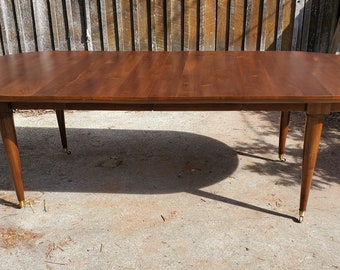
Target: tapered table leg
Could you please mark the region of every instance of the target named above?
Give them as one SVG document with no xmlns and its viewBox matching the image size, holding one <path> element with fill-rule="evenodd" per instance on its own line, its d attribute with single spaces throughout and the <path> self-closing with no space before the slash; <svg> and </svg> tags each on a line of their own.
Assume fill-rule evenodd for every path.
<svg viewBox="0 0 340 270">
<path fill-rule="evenodd" d="M 281 113 L 280 128 L 279 147 L 279 152 L 278 150 L 279 158 L 282 161 L 286 161 L 285 157 L 284 156 L 286 140 L 288 132 L 288 128 L 290 119 L 290 112 L 288 111 L 282 111 Z"/>
<path fill-rule="evenodd" d="M 24 190 L 23 185 L 22 172 L 18 147 L 16 134 L 13 117 L 13 112 L 10 110 L 0 110 L 0 127 L 3 143 L 6 151 L 10 169 L 12 176 L 20 208 L 24 206 Z"/>
<path fill-rule="evenodd" d="M 65 153 L 69 154 L 72 153 L 68 150 L 67 141 L 66 131 L 65 124 L 64 110 L 56 110 L 56 114 L 58 123 L 59 130 L 61 138 L 62 146 L 65 152 Z"/>
<path fill-rule="evenodd" d="M 305 130 L 304 143 L 303 155 L 302 170 L 302 176 L 300 200 L 299 217 L 299 221 L 302 222 L 305 214 L 306 209 L 312 182 L 312 179 L 317 159 L 319 145 L 322 131 L 325 114 L 328 113 L 327 106 L 325 108 L 321 106 L 310 106 L 310 108 L 307 112 L 307 117 Z"/>
</svg>

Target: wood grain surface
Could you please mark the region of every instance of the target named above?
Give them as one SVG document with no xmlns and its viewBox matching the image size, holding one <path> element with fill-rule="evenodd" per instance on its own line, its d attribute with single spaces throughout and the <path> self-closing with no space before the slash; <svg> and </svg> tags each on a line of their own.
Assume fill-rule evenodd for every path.
<svg viewBox="0 0 340 270">
<path fill-rule="evenodd" d="M 139 52 L 54 52 L 38 52 L 6 56 L 0 57 L 0 102 L 26 101 L 31 102 L 86 102 L 93 101 L 115 103 L 131 102 L 150 103 L 285 103 L 317 102 L 340 103 L 340 57 L 335 55 L 299 52 Z"/>
</svg>

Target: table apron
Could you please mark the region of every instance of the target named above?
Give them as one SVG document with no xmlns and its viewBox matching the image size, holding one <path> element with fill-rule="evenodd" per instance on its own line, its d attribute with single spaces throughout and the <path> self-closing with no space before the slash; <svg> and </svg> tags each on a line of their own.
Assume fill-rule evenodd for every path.
<svg viewBox="0 0 340 270">
<path fill-rule="evenodd" d="M 35 103 L 27 102 L 13 102 L 8 104 L 11 109 L 44 109 L 67 110 L 124 110 L 147 111 L 306 111 L 307 107 L 307 103 L 289 103 L 285 104 L 277 103 L 136 103 L 99 103 L 95 102 L 73 103 L 56 103 L 34 102 Z"/>
<path fill-rule="evenodd" d="M 230 103 L 165 103 L 161 104 L 153 103 L 99 103 L 95 102 L 87 103 L 88 102 L 80 103 L 66 103 L 36 102 L 14 102 L 8 103 L 9 108 L 14 109 L 43 109 L 66 110 L 124 110 L 147 111 L 306 111 L 309 103 Z M 330 112 L 340 112 L 340 103 L 334 103 L 330 105 Z M 316 103 L 321 104 L 327 105 L 327 103 Z"/>
</svg>

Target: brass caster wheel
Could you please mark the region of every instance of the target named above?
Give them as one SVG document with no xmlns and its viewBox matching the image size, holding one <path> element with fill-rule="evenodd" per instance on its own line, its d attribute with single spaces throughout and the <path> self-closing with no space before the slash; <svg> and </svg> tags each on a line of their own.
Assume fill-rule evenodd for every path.
<svg viewBox="0 0 340 270">
<path fill-rule="evenodd" d="M 71 154 L 71 151 L 68 150 L 68 148 L 65 148 L 63 149 L 66 154 L 69 155 Z"/>
<path fill-rule="evenodd" d="M 19 206 L 20 209 L 24 207 L 25 206 L 25 202 L 24 201 L 20 201 L 18 206 Z"/>
<path fill-rule="evenodd" d="M 304 219 L 305 212 L 303 211 L 299 211 L 299 223 L 302 223 Z"/>
<path fill-rule="evenodd" d="M 285 158 L 284 154 L 280 154 L 279 156 L 279 160 L 282 162 L 286 162 L 286 158 Z"/>
</svg>

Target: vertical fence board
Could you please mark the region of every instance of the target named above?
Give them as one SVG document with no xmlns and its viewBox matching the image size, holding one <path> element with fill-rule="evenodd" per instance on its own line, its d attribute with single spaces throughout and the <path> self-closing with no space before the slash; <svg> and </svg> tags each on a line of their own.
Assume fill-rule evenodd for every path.
<svg viewBox="0 0 340 270">
<path fill-rule="evenodd" d="M 276 42 L 276 50 L 281 50 L 282 46 L 282 42 L 283 24 L 284 0 L 279 0 L 278 3 L 277 23 L 277 27 Z"/>
<path fill-rule="evenodd" d="M 0 3 L 1 12 L 0 13 L 0 23 L 2 27 L 1 29 L 2 35 L 2 40 L 4 48 L 4 54 L 13 54 L 18 53 L 20 52 L 20 48 L 18 43 L 16 25 L 14 15 L 13 17 L 14 12 L 14 8 L 11 1 L 7 0 L 2 0 Z"/>
<path fill-rule="evenodd" d="M 100 7 L 98 13 L 99 11 L 100 17 L 101 32 L 102 44 L 102 50 L 105 51 L 109 51 L 108 31 L 108 18 L 110 21 L 110 18 L 112 23 L 113 21 L 113 17 L 108 14 L 107 13 L 106 8 L 107 10 L 106 4 L 107 6 L 107 1 L 103 0 L 99 0 L 99 5 Z M 109 17 L 106 16 L 109 15 Z"/>
<path fill-rule="evenodd" d="M 320 42 L 319 49 L 320 52 L 328 52 L 329 47 L 331 43 L 331 41 L 338 18 L 338 13 L 333 11 L 339 11 L 339 4 L 340 6 L 339 0 L 327 0 L 329 1 L 325 1 L 324 16 L 323 16 L 321 33 L 319 41 Z"/>
<path fill-rule="evenodd" d="M 217 10 L 217 14 L 216 35 L 216 50 L 227 50 L 228 48 L 227 43 L 228 45 L 229 35 L 229 12 L 230 12 L 229 8 L 230 4 L 230 0 L 220 0 L 218 1 Z"/>
<path fill-rule="evenodd" d="M 113 1 L 111 0 L 101 0 L 101 14 L 102 22 L 103 44 L 103 49 L 106 51 L 116 51 L 117 49 L 116 38 L 117 26 L 115 20 L 116 7 L 113 5 Z"/>
<path fill-rule="evenodd" d="M 85 5 L 86 27 L 87 46 L 88 50 L 93 51 L 98 51 L 103 50 L 102 39 L 101 15 L 101 13 L 100 2 L 95 1 L 91 0 L 86 0 L 84 1 Z"/>
<path fill-rule="evenodd" d="M 302 30 L 301 43 L 301 47 L 300 49 L 304 51 L 307 51 L 308 43 L 309 30 L 311 21 L 312 3 L 312 0 L 307 0 L 305 1 L 304 12 L 303 25 Z"/>
<path fill-rule="evenodd" d="M 278 40 L 277 49 L 280 50 L 291 50 L 292 44 L 293 31 L 294 21 L 295 1 L 287 0 L 281 0 L 280 3 L 280 13 L 281 15 L 278 24 Z"/>
<path fill-rule="evenodd" d="M 326 31 L 330 33 L 330 38 L 328 44 L 329 44 L 328 51 L 328 53 L 331 47 L 335 36 L 336 38 L 336 34 L 339 35 L 339 29 L 340 11 L 340 0 L 333 0 L 333 8 L 330 10 L 332 10 L 330 14 L 332 18 L 332 21 L 328 30 L 327 28 Z M 339 12 L 336 12 L 337 11 Z"/>
<path fill-rule="evenodd" d="M 133 9 L 134 35 L 135 49 L 138 51 L 145 51 L 149 50 L 149 38 L 148 23 L 149 25 L 148 16 L 148 5 L 147 0 L 133 0 Z"/>
<path fill-rule="evenodd" d="M 340 20 L 339 18 L 338 23 L 336 29 L 334 33 L 334 35 L 329 49 L 329 53 L 333 53 L 340 54 Z"/>
<path fill-rule="evenodd" d="M 70 38 L 70 44 L 71 50 L 84 50 L 86 47 L 86 38 L 85 19 L 84 2 L 82 1 L 65 0 L 67 13 L 67 19 L 69 31 Z"/>
<path fill-rule="evenodd" d="M 181 1 L 177 0 L 168 0 L 166 8 L 167 12 L 167 50 L 170 51 L 178 51 L 182 50 L 182 8 Z"/>
<path fill-rule="evenodd" d="M 322 25 L 324 14 L 325 9 L 325 5 L 324 1 L 321 0 L 319 3 L 318 12 L 319 12 L 318 16 L 317 25 L 315 36 L 315 41 L 313 50 L 316 51 L 320 51 L 320 40 L 322 33 Z"/>
<path fill-rule="evenodd" d="M 292 50 L 300 50 L 301 46 L 301 39 L 303 26 L 304 6 L 304 1 L 301 0 L 296 2 L 295 13 L 294 23 L 294 27 L 292 41 Z"/>
<path fill-rule="evenodd" d="M 38 51 L 51 50 L 53 49 L 51 37 L 49 17 L 49 9 L 47 5 L 47 1 L 33 1 L 33 7 L 35 27 L 37 46 Z"/>
<path fill-rule="evenodd" d="M 66 27 L 65 23 L 66 21 L 64 15 L 64 9 L 63 5 L 62 0 L 56 0 L 54 1 L 49 1 L 50 6 L 51 20 L 54 43 L 54 49 L 57 50 L 67 50 L 69 49 L 68 44 L 68 39 L 66 31 Z"/>
<path fill-rule="evenodd" d="M 216 1 L 214 0 L 201 0 L 200 3 L 200 33 L 199 46 L 199 50 L 206 51 L 211 51 L 215 50 L 215 46 L 216 26 Z"/>
<path fill-rule="evenodd" d="M 96 20 L 94 19 L 96 18 L 92 18 L 90 9 L 90 4 L 91 0 L 84 0 L 83 3 L 84 3 L 85 15 L 86 24 L 85 22 L 86 41 L 86 46 L 87 50 L 92 51 L 94 50 L 92 40 L 92 24 L 93 24 L 97 23 L 95 21 L 92 23 L 92 19 Z M 98 23 L 98 20 L 97 21 Z"/>
<path fill-rule="evenodd" d="M 102 34 L 102 42 L 103 50 L 106 51 L 114 51 L 117 49 L 116 46 L 115 27 L 114 18 L 114 11 L 113 2 L 110 0 L 100 0 L 100 13 L 102 29 L 101 28 Z"/>
<path fill-rule="evenodd" d="M 22 52 L 30 52 L 35 51 L 38 49 L 37 47 L 33 20 L 32 7 L 30 1 L 26 1 L 14 0 L 15 5 L 15 9 L 17 17 L 18 26 L 19 34 L 21 49 Z"/>
<path fill-rule="evenodd" d="M 262 26 L 261 41 L 260 49 L 263 50 L 275 50 L 276 48 L 276 40 L 277 18 L 277 0 L 265 0 L 263 6 Z"/>
<path fill-rule="evenodd" d="M 184 50 L 197 50 L 198 48 L 198 4 L 196 0 L 184 0 L 184 45 L 183 43 Z"/>
<path fill-rule="evenodd" d="M 311 5 L 310 20 L 309 26 L 309 30 L 307 33 L 307 39 L 306 44 L 307 42 L 306 49 L 308 51 L 313 51 L 316 46 L 316 39 L 320 34 L 318 31 L 318 23 L 320 18 L 319 17 L 319 12 L 321 7 L 320 2 L 320 0 L 313 0 Z"/>
<path fill-rule="evenodd" d="M 244 45 L 244 49 L 248 51 L 253 51 L 258 50 L 259 36 L 259 30 L 260 24 L 261 24 L 259 20 L 260 14 L 260 7 L 261 1 L 259 0 L 248 0 L 247 2 L 246 19 L 245 36 Z"/>
<path fill-rule="evenodd" d="M 72 6 L 70 0 L 65 0 L 66 12 L 66 19 L 68 27 L 67 28 L 68 33 L 66 34 L 68 35 L 69 47 L 70 50 L 76 50 L 75 34 L 74 32 L 73 21 Z"/>
<path fill-rule="evenodd" d="M 245 16 L 245 1 L 241 0 L 232 0 L 231 2 L 230 13 L 230 23 L 229 44 L 229 50 L 243 50 L 244 46 L 244 32 L 245 24 L 244 20 Z"/>
<path fill-rule="evenodd" d="M 151 34 L 152 50 L 155 51 L 161 51 L 165 50 L 166 46 L 166 37 L 165 39 L 166 34 L 165 27 L 166 23 L 165 8 L 165 1 L 163 0 L 151 0 L 150 6 L 151 20 Z"/>
<path fill-rule="evenodd" d="M 133 30 L 132 28 L 133 26 L 131 22 L 132 18 L 130 1 L 124 0 L 117 0 L 116 4 L 117 6 L 117 13 L 118 29 L 119 49 L 123 51 L 127 51 L 132 50 L 134 49 L 133 34 Z"/>
<path fill-rule="evenodd" d="M 0 22 L 0 55 L 4 55 L 3 41 L 2 34 L 2 28 L 1 19 Z"/>
</svg>

